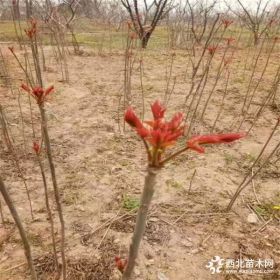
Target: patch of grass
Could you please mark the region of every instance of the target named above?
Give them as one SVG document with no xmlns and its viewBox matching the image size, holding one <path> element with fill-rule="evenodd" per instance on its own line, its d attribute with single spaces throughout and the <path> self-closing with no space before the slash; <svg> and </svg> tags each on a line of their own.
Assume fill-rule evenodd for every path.
<svg viewBox="0 0 280 280">
<path fill-rule="evenodd" d="M 247 154 L 244 154 L 243 160 L 249 163 L 253 163 L 256 159 L 257 158 L 253 155 L 249 153 L 245 153 Z"/>
<path fill-rule="evenodd" d="M 72 205 L 76 205 L 78 203 L 79 199 L 79 193 L 77 192 L 72 191 L 70 192 L 65 194 L 63 198 L 63 203 L 68 206 Z"/>
<path fill-rule="evenodd" d="M 264 205 L 259 205 L 255 207 L 254 206 L 255 211 L 261 216 L 267 216 L 268 213 L 266 207 L 262 206 Z"/>
<path fill-rule="evenodd" d="M 280 209 L 280 205 L 278 205 L 274 203 L 267 203 L 263 204 L 254 206 L 254 209 L 258 215 L 262 217 L 266 220 L 268 220 L 273 217 L 278 217 L 279 219 Z"/>
<path fill-rule="evenodd" d="M 43 241 L 40 235 L 38 234 L 33 233 L 29 232 L 28 233 L 28 239 L 33 246 L 41 246 L 43 245 Z"/>
<path fill-rule="evenodd" d="M 179 182 L 173 179 L 169 179 L 165 181 L 167 182 L 166 183 L 168 187 L 173 187 L 171 188 L 179 189 L 183 188 L 183 185 Z"/>
<path fill-rule="evenodd" d="M 124 167 L 132 165 L 131 164 L 131 160 L 127 159 L 123 159 L 119 161 L 119 164 Z"/>
<path fill-rule="evenodd" d="M 140 204 L 140 200 L 137 198 L 131 196 L 125 195 L 124 195 L 122 204 L 123 208 L 129 211 L 134 210 L 139 208 Z"/>
<path fill-rule="evenodd" d="M 154 90 L 154 86 L 150 84 L 151 85 L 147 84 L 146 86 L 145 84 L 143 88 L 145 89 L 143 90 L 147 92 L 148 91 L 150 91 L 150 92 Z"/>
<path fill-rule="evenodd" d="M 226 153 L 224 153 L 224 158 L 227 165 L 228 163 L 228 165 L 232 163 L 234 163 L 232 162 L 236 159 L 235 158 L 233 155 Z"/>
<path fill-rule="evenodd" d="M 237 77 L 234 79 L 234 83 L 236 83 L 243 84 L 245 81 L 245 77 Z"/>
<path fill-rule="evenodd" d="M 243 169 L 248 171 L 248 169 L 249 171 L 253 163 L 256 159 L 257 158 L 253 155 L 249 153 L 247 153 L 243 155 L 241 159 L 242 165 L 242 167 Z M 257 165 L 258 167 L 258 164 Z"/>
<path fill-rule="evenodd" d="M 17 39 L 16 36 L 15 30 L 14 29 L 14 25 L 12 21 L 0 21 L 0 40 L 3 41 L 13 41 Z"/>
</svg>

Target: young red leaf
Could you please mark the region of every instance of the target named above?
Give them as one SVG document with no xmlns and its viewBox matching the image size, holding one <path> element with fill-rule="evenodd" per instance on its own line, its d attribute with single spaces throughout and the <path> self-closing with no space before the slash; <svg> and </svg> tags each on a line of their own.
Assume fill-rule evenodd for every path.
<svg viewBox="0 0 280 280">
<path fill-rule="evenodd" d="M 161 119 L 164 118 L 164 114 L 166 110 L 166 109 L 158 100 L 156 101 L 151 105 L 151 109 L 155 120 Z"/>
<path fill-rule="evenodd" d="M 30 93 L 30 89 L 27 85 L 23 84 L 21 84 L 21 88 L 27 92 Z"/>
<path fill-rule="evenodd" d="M 135 128 L 142 128 L 143 126 L 142 122 L 140 120 L 137 116 L 134 111 L 130 106 L 126 111 L 125 114 L 125 121 L 131 126 Z"/>
<path fill-rule="evenodd" d="M 193 137 L 187 141 L 187 147 L 196 151 L 200 153 L 204 153 L 205 149 L 200 145 L 204 144 L 208 144 L 225 143 L 232 142 L 241 138 L 245 136 L 247 134 L 243 133 L 230 133 L 228 134 L 214 134 L 197 136 Z"/>
<path fill-rule="evenodd" d="M 54 89 L 54 86 L 52 86 L 48 87 L 45 91 L 45 96 L 46 96 L 51 93 Z"/>
</svg>

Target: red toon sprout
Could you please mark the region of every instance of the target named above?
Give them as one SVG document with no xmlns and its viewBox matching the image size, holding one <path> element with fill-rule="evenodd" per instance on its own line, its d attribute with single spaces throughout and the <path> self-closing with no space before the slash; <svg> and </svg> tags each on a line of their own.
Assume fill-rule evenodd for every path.
<svg viewBox="0 0 280 280">
<path fill-rule="evenodd" d="M 35 99 L 39 105 L 43 103 L 48 95 L 52 92 L 53 92 L 54 88 L 55 87 L 51 86 L 46 89 L 44 89 L 38 86 L 37 87 L 29 88 L 27 85 L 23 84 L 21 86 L 22 89 L 32 95 L 33 99 L 34 97 Z"/>
<path fill-rule="evenodd" d="M 164 114 L 166 110 L 158 100 L 152 104 L 151 109 L 155 120 L 149 121 L 145 121 L 146 127 L 140 121 L 140 125 L 138 122 L 139 120 L 134 113 L 135 122 L 133 124 L 139 136 L 144 139 L 148 141 L 154 149 L 164 149 L 174 143 L 183 133 L 183 127 L 181 126 L 183 119 L 183 113 L 177 113 L 169 122 L 164 119 Z M 125 116 L 130 112 L 131 116 L 132 115 L 129 108 Z M 126 121 L 130 124 L 127 120 Z"/>
<path fill-rule="evenodd" d="M 227 19 L 223 19 L 222 21 L 222 25 L 223 24 L 225 29 L 229 27 L 233 22 L 232 20 Z"/>
<path fill-rule="evenodd" d="M 26 34 L 29 38 L 29 39 L 33 39 L 33 36 L 34 38 L 37 32 L 37 21 L 35 19 L 31 19 L 29 22 L 29 28 L 24 30 Z"/>
<path fill-rule="evenodd" d="M 144 142 L 148 156 L 149 166 L 156 167 L 161 167 L 168 161 L 176 156 L 189 149 L 195 150 L 200 153 L 204 153 L 204 148 L 200 145 L 205 144 L 226 143 L 235 141 L 245 136 L 245 134 L 243 133 L 215 134 L 198 136 L 193 137 L 187 141 L 187 145 L 182 149 L 169 156 L 164 159 L 162 158 L 167 148 L 175 144 L 182 135 L 183 137 L 185 125 L 183 125 L 184 115 L 180 112 L 175 114 L 170 121 L 165 120 L 164 116 L 166 109 L 159 101 L 155 101 L 151 106 L 151 110 L 153 115 L 153 120 L 146 121 L 142 122 L 137 116 L 132 108 L 130 106 L 125 113 L 125 121 L 134 129 Z"/>
<path fill-rule="evenodd" d="M 213 56 L 215 53 L 218 47 L 216 46 L 209 46 L 207 49 L 210 55 Z"/>
<path fill-rule="evenodd" d="M 33 144 L 33 149 L 37 155 L 40 153 L 40 144 L 39 146 L 38 142 L 34 141 Z"/>
<path fill-rule="evenodd" d="M 127 260 L 122 260 L 119 256 L 115 256 L 115 263 L 118 269 L 121 273 L 123 273 L 125 268 L 127 264 Z"/>
</svg>

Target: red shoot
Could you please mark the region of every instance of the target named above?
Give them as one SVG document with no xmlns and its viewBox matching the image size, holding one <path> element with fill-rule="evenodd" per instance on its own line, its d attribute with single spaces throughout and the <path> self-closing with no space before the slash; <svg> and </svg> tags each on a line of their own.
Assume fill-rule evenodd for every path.
<svg viewBox="0 0 280 280">
<path fill-rule="evenodd" d="M 223 26 L 224 24 L 225 29 L 229 27 L 233 22 L 232 20 L 224 19 L 222 21 Z"/>
<path fill-rule="evenodd" d="M 42 87 L 33 87 L 32 89 L 27 86 L 28 85 L 22 84 L 21 87 L 22 89 L 32 95 L 33 99 L 34 97 L 35 99 L 39 105 L 43 103 L 48 95 L 55 89 L 53 88 L 55 87 L 51 86 L 46 89 L 40 88 Z"/>
<path fill-rule="evenodd" d="M 34 38 L 37 32 L 37 21 L 35 19 L 31 19 L 29 22 L 29 26 L 30 24 L 29 28 L 24 30 L 26 34 L 29 38 L 29 39 L 33 39 L 33 36 Z"/>
<path fill-rule="evenodd" d="M 165 120 L 164 116 L 166 109 L 158 100 L 152 104 L 151 109 L 154 119 L 152 120 L 142 122 L 137 116 L 131 107 L 128 108 L 125 114 L 125 121 L 134 129 L 144 142 L 148 156 L 149 166 L 156 167 L 161 167 L 168 161 L 188 149 L 194 150 L 200 153 L 204 153 L 204 148 L 200 145 L 205 144 L 226 143 L 235 141 L 245 136 L 245 134 L 243 133 L 215 134 L 198 136 L 193 137 L 187 141 L 187 146 L 181 150 L 176 152 L 165 159 L 162 158 L 166 149 L 167 148 L 175 144 L 180 137 L 184 135 L 183 114 L 181 113 L 176 113 L 170 121 Z"/>
<path fill-rule="evenodd" d="M 36 142 L 34 140 L 33 145 L 33 149 L 38 156 L 40 152 L 40 145 Z"/>
<path fill-rule="evenodd" d="M 235 41 L 235 38 L 231 37 L 225 39 L 227 42 L 228 47 L 230 45 Z"/>
<path fill-rule="evenodd" d="M 215 53 L 218 47 L 216 46 L 209 46 L 207 49 L 210 55 L 213 56 Z"/>
<path fill-rule="evenodd" d="M 125 268 L 127 264 L 127 260 L 122 260 L 119 256 L 115 256 L 115 263 L 118 269 L 121 273 L 123 273 Z"/>
<path fill-rule="evenodd" d="M 128 108 L 125 114 L 125 121 L 136 130 L 137 134 L 143 139 L 146 144 L 151 146 L 148 150 L 150 165 L 155 166 L 159 164 L 162 155 L 166 148 L 176 143 L 179 137 L 183 135 L 184 129 L 182 125 L 183 119 L 183 114 L 179 113 L 175 114 L 171 121 L 165 121 L 164 116 L 166 109 L 158 100 L 151 105 L 151 109 L 153 116 L 154 120 L 146 121 L 143 124 L 140 120 L 136 115 L 132 108 Z"/>
</svg>

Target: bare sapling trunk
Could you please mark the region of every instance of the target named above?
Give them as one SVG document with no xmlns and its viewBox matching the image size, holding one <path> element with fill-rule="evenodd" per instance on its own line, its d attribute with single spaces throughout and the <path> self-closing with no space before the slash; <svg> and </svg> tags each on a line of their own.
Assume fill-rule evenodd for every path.
<svg viewBox="0 0 280 280">
<path fill-rule="evenodd" d="M 32 258 L 31 249 L 24 229 L 19 216 L 10 196 L 3 181 L 1 177 L 0 178 L 0 191 L 3 197 L 3 198 L 7 205 L 14 220 L 19 231 L 20 235 L 24 248 L 25 255 L 27 260 L 31 275 L 31 279 L 33 280 L 37 280 L 37 277 Z"/>
<path fill-rule="evenodd" d="M 53 252 L 55 263 L 58 272 L 59 268 L 57 255 L 57 251 L 55 237 L 54 222 L 50 205 L 48 193 L 48 189 L 46 176 L 44 170 L 43 164 L 41 160 L 40 156 L 37 152 L 36 154 L 37 160 L 40 168 L 43 181 L 44 191 L 45 198 L 45 202 L 48 218 L 50 223 L 51 229 L 52 242 Z"/>
<path fill-rule="evenodd" d="M 139 249 L 139 247 L 145 231 L 148 213 L 149 208 L 151 203 L 154 192 L 154 190 L 156 183 L 156 177 L 159 169 L 148 167 L 147 174 L 145 178 L 145 182 L 144 189 L 142 193 L 142 196 L 137 216 L 136 223 L 133 235 L 131 244 L 129 250 L 128 262 L 123 275 L 122 280 L 127 280 L 132 279 L 131 277 L 132 275 Z"/>
<path fill-rule="evenodd" d="M 52 155 L 51 146 L 48 132 L 47 121 L 47 117 L 45 113 L 44 102 L 46 91 L 44 93 L 43 86 L 43 81 L 41 67 L 39 59 L 38 45 L 37 36 L 37 22 L 32 20 L 30 29 L 26 32 L 30 40 L 33 59 L 34 62 L 37 81 L 40 86 L 41 90 L 43 90 L 43 94 L 40 96 L 34 94 L 34 88 L 32 89 L 33 95 L 37 101 L 38 106 L 40 111 L 41 118 L 42 132 L 43 137 L 46 148 L 46 152 L 51 174 L 51 177 L 53 185 L 55 199 L 56 205 L 61 227 L 60 234 L 61 232 L 61 248 L 62 270 L 62 276 L 63 280 L 66 280 L 66 268 L 65 245 L 65 224 L 63 216 L 62 205 L 60 199 L 60 195 L 56 177 L 56 173 Z M 27 86 L 27 92 L 31 93 L 30 92 L 30 88 L 29 90 Z M 54 235 L 52 227 L 52 237 Z M 56 249 L 54 246 L 54 252 L 55 254 Z M 55 241 L 53 245 L 55 246 Z"/>
<path fill-rule="evenodd" d="M 66 268 L 65 247 L 65 224 L 63 216 L 62 204 L 61 204 L 59 191 L 56 178 L 55 166 L 54 165 L 52 155 L 50 141 L 47 126 L 47 120 L 45 112 L 44 103 L 43 103 L 39 105 L 39 107 L 41 116 L 44 141 L 46 146 L 46 150 L 47 156 L 49 163 L 51 174 L 53 184 L 55 199 L 57 207 L 58 214 L 61 226 L 61 250 L 62 266 L 62 270 L 63 280 L 66 280 Z"/>
</svg>

